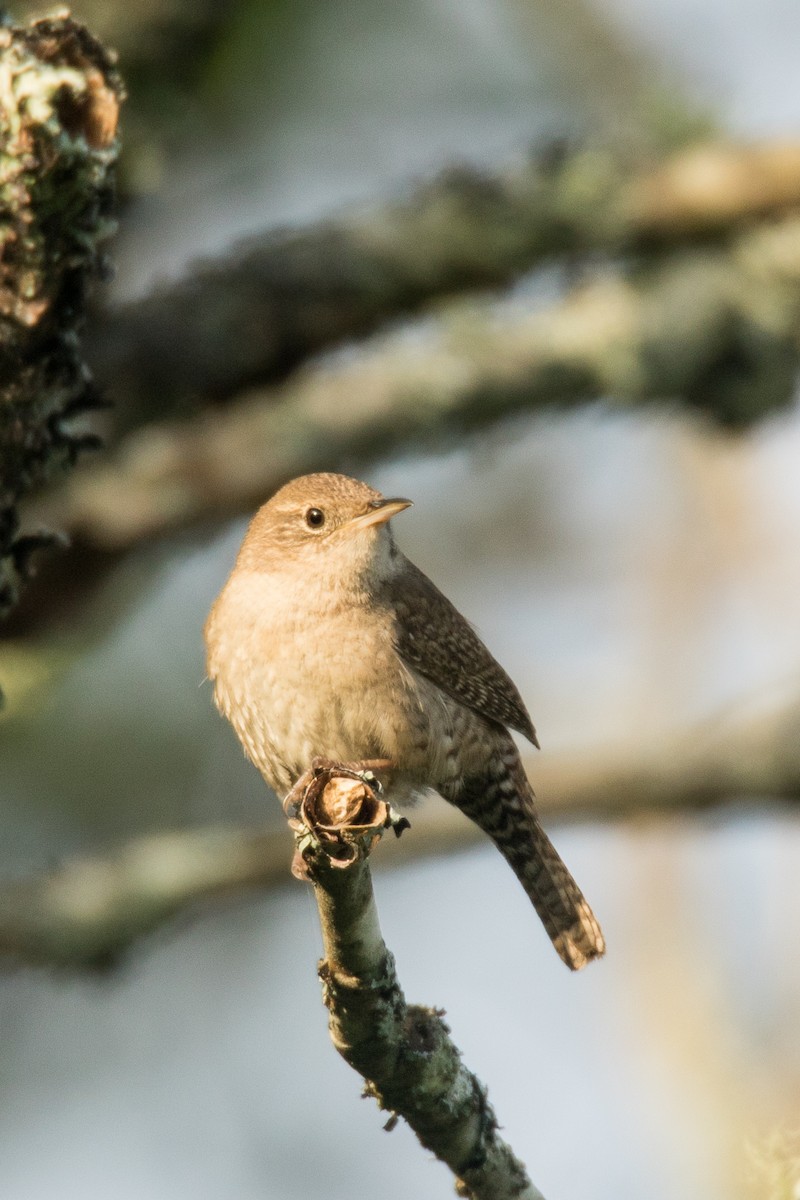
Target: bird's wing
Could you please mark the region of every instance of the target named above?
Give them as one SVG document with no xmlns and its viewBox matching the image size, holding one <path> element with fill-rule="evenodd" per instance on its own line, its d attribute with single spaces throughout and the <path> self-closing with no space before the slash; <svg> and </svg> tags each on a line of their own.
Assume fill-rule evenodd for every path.
<svg viewBox="0 0 800 1200">
<path fill-rule="evenodd" d="M 418 568 L 406 560 L 403 570 L 384 583 L 385 602 L 394 615 L 396 648 L 405 663 L 430 680 L 458 702 L 485 717 L 523 733 L 534 745 L 538 746 L 535 729 L 516 686 L 484 645 L 471 626 L 452 604 Z"/>
</svg>

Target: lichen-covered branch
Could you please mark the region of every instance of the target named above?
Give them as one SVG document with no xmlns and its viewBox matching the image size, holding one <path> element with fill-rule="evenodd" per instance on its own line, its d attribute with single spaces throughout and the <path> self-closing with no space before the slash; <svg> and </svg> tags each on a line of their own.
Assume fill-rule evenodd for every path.
<svg viewBox="0 0 800 1200">
<path fill-rule="evenodd" d="M 17 504 L 59 467 L 73 462 L 78 452 L 92 439 L 74 428 L 75 419 L 96 404 L 96 396 L 76 337 L 84 309 L 88 281 L 102 269 L 101 245 L 111 231 L 112 170 L 118 151 L 117 128 L 123 89 L 110 55 L 84 28 L 65 15 L 17 27 L 0 24 L 0 617 L 15 603 L 19 578 L 38 539 L 34 533 L 20 536 Z"/>
<path fill-rule="evenodd" d="M 400 1116 L 408 1122 L 424 1147 L 449 1166 L 457 1178 L 460 1193 L 476 1200 L 541 1200 L 523 1165 L 498 1134 L 498 1123 L 484 1086 L 465 1066 L 439 1010 L 407 1004 L 398 980 L 393 958 L 382 940 L 367 856 L 383 830 L 393 823 L 389 808 L 365 782 L 346 770 L 330 764 L 313 772 L 295 822 L 297 852 L 313 884 L 320 915 L 325 956 L 319 967 L 331 1038 L 338 1052 L 365 1079 L 365 1091 L 392 1115 L 390 1122 Z"/>
<path fill-rule="evenodd" d="M 90 361 L 116 401 L 121 431 L 172 411 L 190 412 L 207 400 L 230 396 L 247 387 L 273 382 L 320 349 L 373 331 L 383 322 L 415 311 L 435 297 L 504 285 L 539 263 L 564 254 L 583 255 L 601 250 L 614 254 L 732 232 L 752 217 L 783 214 L 800 204 L 800 144 L 767 143 L 756 146 L 707 144 L 643 167 L 626 154 L 604 146 L 551 150 L 532 156 L 504 172 L 491 173 L 467 166 L 448 171 L 399 202 L 364 209 L 302 229 L 280 231 L 243 243 L 218 260 L 199 264 L 185 279 L 162 287 L 149 296 L 100 315 L 90 334 Z"/>
<path fill-rule="evenodd" d="M 88 545 L 114 551 L 128 548 L 138 541 L 203 520 L 252 509 L 289 477 L 311 470 L 330 470 L 380 459 L 399 450 L 444 444 L 516 413 L 604 398 L 618 407 L 651 402 L 682 402 L 731 426 L 741 426 L 789 403 L 794 394 L 800 334 L 800 219 L 790 218 L 743 233 L 729 248 L 685 251 L 632 278 L 610 273 L 574 288 L 565 299 L 542 311 L 519 305 L 458 304 L 442 310 L 425 334 L 412 339 L 400 334 L 380 339 L 354 357 L 306 369 L 278 388 L 249 393 L 235 403 L 190 422 L 153 425 L 127 437 L 113 457 L 70 478 L 66 492 L 55 498 L 52 516 Z"/>
</svg>

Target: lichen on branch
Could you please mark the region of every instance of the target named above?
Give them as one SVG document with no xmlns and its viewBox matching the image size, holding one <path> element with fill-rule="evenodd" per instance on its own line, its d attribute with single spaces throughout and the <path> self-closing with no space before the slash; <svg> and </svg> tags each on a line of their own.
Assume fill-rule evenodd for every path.
<svg viewBox="0 0 800 1200">
<path fill-rule="evenodd" d="M 370 773 L 362 773 L 349 766 L 319 761 L 303 779 L 297 814 L 292 819 L 297 851 L 316 892 L 325 952 L 319 967 L 332 1042 L 339 1053 L 365 1080 L 365 1091 L 391 1114 L 387 1127 L 404 1117 L 422 1144 L 453 1170 L 460 1194 L 476 1200 L 542 1200 L 521 1162 L 498 1134 L 498 1122 L 483 1084 L 465 1066 L 439 1009 L 407 1004 L 398 980 L 393 957 L 382 940 L 367 858 L 385 830 L 393 827 L 398 834 L 407 822 L 396 817 L 377 791 Z"/>
<path fill-rule="evenodd" d="M 63 15 L 20 26 L 0 25 L 0 617 L 15 603 L 19 579 L 38 540 L 35 535 L 20 536 L 17 503 L 95 439 L 75 427 L 75 421 L 98 402 L 83 358 L 77 336 L 83 315 L 88 283 L 104 269 L 102 245 L 112 231 L 113 168 L 118 154 L 118 117 L 124 91 L 111 54 L 81 25 Z"/>
</svg>

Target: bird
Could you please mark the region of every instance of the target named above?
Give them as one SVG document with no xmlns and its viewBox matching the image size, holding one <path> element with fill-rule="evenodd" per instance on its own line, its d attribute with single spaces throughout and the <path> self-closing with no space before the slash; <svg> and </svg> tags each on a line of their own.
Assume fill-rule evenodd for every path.
<svg viewBox="0 0 800 1200">
<path fill-rule="evenodd" d="M 433 790 L 472 819 L 496 845 L 524 888 L 561 959 L 574 971 L 605 953 L 605 941 L 596 917 L 541 824 L 530 785 L 510 731 L 517 731 L 538 747 L 535 729 L 518 689 L 459 611 L 397 545 L 389 520 L 412 505 L 406 498 L 387 498 L 367 484 L 337 473 L 314 473 L 288 481 L 254 514 L 230 575 L 212 607 L 204 628 L 208 677 L 213 680 L 215 704 L 232 725 L 246 753 L 278 796 L 289 792 L 317 757 L 350 764 L 384 759 L 392 761 L 386 799 L 400 811 Z"/>
</svg>

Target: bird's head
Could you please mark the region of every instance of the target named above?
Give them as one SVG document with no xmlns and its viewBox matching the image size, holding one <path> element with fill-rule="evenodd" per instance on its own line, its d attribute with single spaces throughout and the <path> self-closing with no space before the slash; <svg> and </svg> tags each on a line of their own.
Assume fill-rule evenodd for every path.
<svg viewBox="0 0 800 1200">
<path fill-rule="evenodd" d="M 330 473 L 319 473 L 299 477 L 286 484 L 257 512 L 248 529 L 237 562 L 242 569 L 273 574 L 320 573 L 329 577 L 331 583 L 341 578 L 357 578 L 371 566 L 389 568 L 396 551 L 388 523 L 390 518 L 411 505 L 410 499 L 386 498 L 370 486 L 347 476 Z"/>
</svg>

